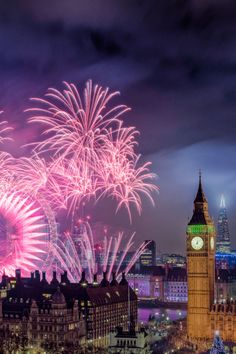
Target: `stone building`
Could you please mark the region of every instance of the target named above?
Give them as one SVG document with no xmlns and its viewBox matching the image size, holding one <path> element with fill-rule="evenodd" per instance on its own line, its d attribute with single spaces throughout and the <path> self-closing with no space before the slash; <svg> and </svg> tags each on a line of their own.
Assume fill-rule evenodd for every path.
<svg viewBox="0 0 236 354">
<path fill-rule="evenodd" d="M 150 266 L 148 267 L 143 267 L 139 273 L 131 273 L 127 275 L 127 279 L 130 285 L 135 291 L 139 299 L 157 299 L 163 302 L 164 296 L 164 290 L 165 270 L 162 266 Z"/>
<path fill-rule="evenodd" d="M 108 353 L 111 354 L 151 354 L 151 351 L 147 341 L 147 337 L 148 337 L 146 332 L 143 328 L 139 331 L 135 331 L 134 329 L 130 329 L 125 331 L 122 327 L 118 327 L 117 330 L 110 333 Z"/>
<path fill-rule="evenodd" d="M 147 267 L 142 269 L 142 273 L 130 274 L 127 276 L 130 286 L 134 289 L 140 300 L 156 300 L 162 302 L 173 303 L 171 302 L 187 303 L 188 290 L 187 289 L 187 272 L 185 267 L 178 267 L 170 265 L 164 266 Z"/>
<path fill-rule="evenodd" d="M 129 319 L 128 316 L 128 312 L 133 319 L 136 325 L 137 323 L 137 297 L 134 291 L 129 286 L 123 273 L 120 283 L 118 283 L 113 272 L 113 278 L 110 284 L 106 277 L 106 273 L 104 273 L 103 278 L 100 284 L 97 283 L 97 279 L 95 278 L 92 286 L 83 286 L 83 288 L 78 295 L 80 310 L 86 320 L 86 329 L 88 344 L 96 346 L 107 346 L 108 342 L 108 337 L 107 335 L 117 327 L 122 326 L 126 331 L 128 328 Z"/>
<path fill-rule="evenodd" d="M 175 302 L 186 303 L 188 299 L 187 277 L 187 273 L 185 268 L 175 267 L 168 269 L 167 277 L 164 284 L 165 285 L 164 294 L 164 301 L 167 302 Z"/>
<path fill-rule="evenodd" d="M 215 290 L 215 242 L 216 234 L 214 225 L 208 211 L 208 204 L 202 188 L 201 175 L 199 181 L 199 185 L 196 197 L 194 201 L 194 208 L 193 215 L 188 224 L 187 231 L 187 240 L 186 244 L 187 250 L 188 291 L 187 336 L 192 341 L 198 341 L 212 339 L 216 331 L 220 331 L 223 340 L 236 342 L 236 304 L 229 299 L 217 302 Z"/>
<path fill-rule="evenodd" d="M 46 350 L 50 348 L 67 347 L 73 346 L 73 348 L 86 345 L 97 346 L 107 346 L 108 334 L 121 324 L 126 330 L 128 327 L 128 313 L 129 313 L 137 324 L 137 298 L 134 292 L 128 285 L 124 273 L 121 280 L 118 284 L 114 274 L 111 283 L 106 278 L 105 272 L 102 280 L 99 284 L 95 275 L 93 284 L 88 284 L 84 272 L 79 283 L 70 283 L 66 273 L 62 274 L 60 283 L 57 279 L 55 271 L 50 283 L 47 281 L 45 273 L 40 278 L 40 272 L 32 273 L 30 278 L 22 278 L 18 272 L 16 278 L 4 276 L 0 285 L 1 293 L 6 295 L 0 299 L 0 325 L 3 335 L 6 339 L 25 338 L 31 348 L 43 348 Z"/>
</svg>

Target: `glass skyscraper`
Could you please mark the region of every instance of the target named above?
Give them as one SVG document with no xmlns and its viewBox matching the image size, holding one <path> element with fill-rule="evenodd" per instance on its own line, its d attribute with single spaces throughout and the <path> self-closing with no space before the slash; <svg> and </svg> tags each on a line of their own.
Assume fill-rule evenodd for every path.
<svg viewBox="0 0 236 354">
<path fill-rule="evenodd" d="M 230 237 L 228 221 L 227 212 L 224 196 L 222 195 L 220 203 L 220 207 L 218 219 L 217 228 L 217 240 L 216 247 L 217 253 L 230 253 L 231 247 Z"/>
</svg>

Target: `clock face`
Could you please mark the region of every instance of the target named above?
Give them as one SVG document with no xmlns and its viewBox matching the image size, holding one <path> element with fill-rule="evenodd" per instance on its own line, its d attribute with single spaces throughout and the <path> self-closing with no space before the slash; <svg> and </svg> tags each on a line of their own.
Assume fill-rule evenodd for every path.
<svg viewBox="0 0 236 354">
<path fill-rule="evenodd" d="M 210 242 L 210 246 L 213 251 L 214 248 L 214 237 L 211 237 Z"/>
<path fill-rule="evenodd" d="M 191 240 L 191 244 L 192 248 L 196 250 L 199 250 L 203 247 L 204 243 L 203 239 L 201 237 L 197 236 L 195 237 Z"/>
</svg>

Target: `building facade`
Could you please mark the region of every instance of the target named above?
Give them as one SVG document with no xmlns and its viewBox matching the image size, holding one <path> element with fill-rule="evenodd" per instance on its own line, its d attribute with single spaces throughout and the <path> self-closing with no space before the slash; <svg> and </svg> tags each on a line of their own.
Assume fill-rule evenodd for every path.
<svg viewBox="0 0 236 354">
<path fill-rule="evenodd" d="M 164 301 L 164 290 L 165 272 L 165 268 L 159 266 L 153 267 L 149 266 L 141 269 L 142 271 L 138 273 L 131 273 L 127 275 L 127 279 L 130 285 L 135 291 L 139 299 L 148 299 Z"/>
<path fill-rule="evenodd" d="M 166 302 L 183 303 L 187 303 L 188 299 L 187 275 L 186 269 L 178 267 L 174 267 L 170 269 L 169 268 L 167 275 L 167 277 L 164 283 L 164 301 Z"/>
<path fill-rule="evenodd" d="M 135 291 L 137 295 L 140 300 L 155 300 L 161 302 L 174 303 L 172 302 L 187 303 L 188 292 L 187 283 L 187 272 L 185 267 L 178 267 L 170 265 L 165 265 L 167 266 L 146 267 L 142 269 L 142 272 L 133 274 L 134 273 L 127 274 L 127 279 L 130 285 Z"/>
<path fill-rule="evenodd" d="M 140 263 L 141 267 L 144 266 L 155 266 L 156 264 L 156 242 L 153 240 L 145 240 L 145 241 L 147 244 L 146 248 L 142 254 L 141 253 L 140 259 Z"/>
<path fill-rule="evenodd" d="M 130 329 L 126 331 L 124 331 L 122 327 L 118 327 L 116 331 L 114 331 L 110 334 L 109 343 L 108 353 L 111 354 L 151 354 L 152 351 L 150 350 L 147 339 L 149 337 L 144 329 L 142 329 L 139 331 L 135 331 L 134 329 Z"/>
<path fill-rule="evenodd" d="M 198 191 L 194 203 L 194 208 L 193 215 L 187 227 L 187 243 L 186 241 L 187 255 L 188 287 L 188 303 L 187 326 L 187 334 L 190 341 L 198 341 L 212 339 L 216 331 L 219 331 L 224 341 L 236 342 L 236 302 L 229 298 L 222 300 L 217 300 L 214 292 L 215 282 L 215 229 L 213 223 L 209 215 L 208 208 L 208 204 L 202 189 L 201 177 L 200 176 Z"/>
<path fill-rule="evenodd" d="M 208 204 L 202 189 L 201 174 L 199 177 L 199 184 L 197 194 L 194 203 L 194 208 L 193 215 L 187 226 L 187 261 L 188 283 L 188 304 L 187 327 L 187 333 L 190 339 L 196 338 L 201 339 L 211 337 L 209 318 L 209 312 L 214 302 L 215 263 L 215 230 L 214 225 L 209 215 L 208 208 Z"/>
<path fill-rule="evenodd" d="M 137 324 L 137 297 L 135 293 L 129 286 L 124 274 L 118 284 L 114 273 L 111 282 L 107 281 L 105 272 L 102 281 L 98 282 L 95 274 L 93 284 L 88 284 L 84 272 L 79 283 L 70 283 L 66 273 L 62 274 L 60 283 L 57 279 L 55 271 L 50 284 L 47 280 L 44 272 L 42 278 L 37 270 L 30 278 L 22 278 L 18 272 L 16 278 L 4 276 L 0 285 L 1 290 L 0 309 L 0 326 L 4 339 L 8 341 L 19 338 L 25 338 L 27 345 L 39 351 L 40 348 L 44 350 L 55 349 L 65 347 L 70 351 L 70 347 L 74 349 L 83 346 L 93 346 L 106 347 L 108 343 L 108 334 L 120 325 L 127 331 L 130 318 Z"/>
</svg>

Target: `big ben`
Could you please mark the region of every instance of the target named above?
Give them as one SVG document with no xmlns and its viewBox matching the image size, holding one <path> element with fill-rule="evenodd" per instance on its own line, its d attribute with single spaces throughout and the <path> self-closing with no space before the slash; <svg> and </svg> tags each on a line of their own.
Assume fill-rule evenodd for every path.
<svg viewBox="0 0 236 354">
<path fill-rule="evenodd" d="M 214 288 L 215 266 L 215 230 L 213 222 L 209 215 L 208 208 L 208 204 L 202 188 L 201 173 L 199 176 L 199 184 L 197 194 L 194 203 L 194 208 L 192 217 L 187 227 L 187 262 L 188 284 L 188 304 L 187 327 L 187 334 L 190 339 L 197 339 L 210 338 L 210 329 L 209 312 L 214 300 Z"/>
</svg>

